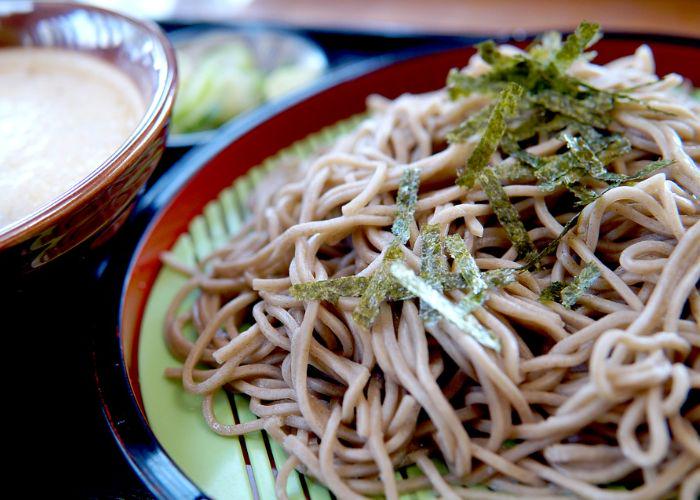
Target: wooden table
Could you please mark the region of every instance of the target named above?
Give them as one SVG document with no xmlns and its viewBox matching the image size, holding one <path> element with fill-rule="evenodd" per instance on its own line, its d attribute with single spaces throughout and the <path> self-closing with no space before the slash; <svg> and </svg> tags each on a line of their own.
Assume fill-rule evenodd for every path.
<svg viewBox="0 0 700 500">
<path fill-rule="evenodd" d="M 433 32 L 447 34 L 480 34 L 507 35 L 551 29 L 571 30 L 583 19 L 598 22 L 608 31 L 659 33 L 700 37 L 700 0 L 449 0 L 172 0 L 158 4 L 168 5 L 166 15 L 172 18 L 208 20 L 250 20 L 278 22 L 298 26 L 405 32 Z"/>
</svg>

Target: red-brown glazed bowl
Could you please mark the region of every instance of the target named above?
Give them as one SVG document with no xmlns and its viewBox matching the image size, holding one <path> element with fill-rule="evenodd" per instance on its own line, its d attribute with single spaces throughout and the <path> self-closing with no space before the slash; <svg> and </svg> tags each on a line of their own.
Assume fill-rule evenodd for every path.
<svg viewBox="0 0 700 500">
<path fill-rule="evenodd" d="M 163 32 L 154 23 L 136 20 L 104 9 L 69 3 L 38 3 L 22 1 L 2 1 L 0 5 L 0 47 L 19 46 L 59 47 L 88 53 L 116 66 L 134 81 L 146 104 L 146 111 L 135 129 L 121 147 L 91 173 L 65 192 L 27 216 L 0 230 L 0 261 L 3 267 L 22 272 L 40 267 L 77 248 L 88 249 L 97 246 L 112 236 L 125 220 L 137 195 L 161 158 L 176 87 L 176 63 L 173 49 Z"/>
</svg>

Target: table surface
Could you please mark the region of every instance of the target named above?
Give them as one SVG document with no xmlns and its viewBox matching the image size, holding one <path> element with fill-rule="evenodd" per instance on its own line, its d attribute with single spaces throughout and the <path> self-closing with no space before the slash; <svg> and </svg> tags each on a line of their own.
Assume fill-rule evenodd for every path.
<svg viewBox="0 0 700 500">
<path fill-rule="evenodd" d="M 11 448 L 12 468 L 33 474 L 35 480 L 22 484 L 27 493 L 47 492 L 65 494 L 72 498 L 150 498 L 118 450 L 104 421 L 97 396 L 91 356 L 93 334 L 113 335 L 115 331 L 97 332 L 86 305 L 101 299 L 92 277 L 100 255 L 93 255 L 91 259 L 75 258 L 22 280 L 0 279 L 0 311 L 6 320 L 4 326 L 6 359 L 10 361 L 5 380 L 9 391 L 6 400 L 12 431 L 21 436 Z M 502 34 L 513 31 L 515 18 L 526 29 L 573 26 L 582 17 L 603 19 L 609 29 L 652 30 L 651 18 L 666 29 L 653 30 L 698 36 L 700 2 L 667 1 L 660 10 L 661 2 L 642 1 L 612 16 L 597 15 L 593 6 L 602 6 L 603 2 L 588 0 L 584 11 L 565 2 L 556 2 L 561 8 L 543 18 L 530 14 L 520 17 L 525 5 L 555 5 L 549 2 L 506 1 L 502 2 L 459 1 L 420 2 L 416 0 L 391 1 L 386 0 L 333 2 L 316 2 L 300 0 L 285 19 L 287 23 L 337 28 L 342 18 L 344 27 L 432 30 L 444 33 L 464 32 Z M 280 21 L 281 0 L 261 0 L 238 10 L 235 18 Z M 175 0 L 177 15 L 209 19 L 228 2 L 228 15 L 235 0 L 208 2 L 209 9 L 194 9 L 191 2 Z M 348 24 L 352 5 L 361 7 L 366 24 Z M 485 8 L 495 3 L 500 4 L 499 10 Z M 430 17 L 430 23 L 423 22 L 420 16 Z M 175 159 L 172 155 L 159 170 Z M 605 5 L 619 5 L 623 2 L 605 2 Z"/>
<path fill-rule="evenodd" d="M 40 497 L 44 494 L 72 498 L 113 498 L 138 499 L 151 497 L 124 459 L 109 431 L 98 401 L 92 358 L 93 321 L 85 309 L 96 289 L 91 273 L 99 256 L 95 255 L 90 259 L 69 259 L 32 276 L 16 280 L 3 277 L 0 288 L 0 310 L 5 321 L 3 328 L 6 358 L 6 413 L 10 421 L 6 428 L 6 456 L 10 457 L 10 475 L 5 476 L 13 485 L 21 487 L 28 497 Z M 15 472 L 31 479 L 19 484 Z M 112 332 L 96 332 L 108 336 Z"/>
</svg>

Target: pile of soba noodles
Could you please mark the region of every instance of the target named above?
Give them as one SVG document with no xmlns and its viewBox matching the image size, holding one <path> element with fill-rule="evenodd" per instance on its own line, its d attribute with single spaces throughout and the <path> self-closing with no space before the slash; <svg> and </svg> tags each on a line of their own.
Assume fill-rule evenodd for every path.
<svg viewBox="0 0 700 500">
<path fill-rule="evenodd" d="M 163 261 L 191 277 L 171 306 L 164 331 L 168 346 L 185 364 L 166 373 L 181 379 L 185 390 L 203 396 L 203 416 L 213 431 L 227 437 L 262 429 L 283 446 L 290 458 L 277 466 L 276 494 L 284 498 L 286 481 L 294 469 L 321 481 L 340 499 L 379 495 L 395 499 L 402 493 L 429 488 L 444 498 L 501 498 L 514 494 L 527 497 L 656 498 L 677 494 L 684 499 L 696 498 L 700 489 L 700 328 L 700 198 L 700 106 L 678 74 L 657 78 L 649 47 L 602 66 L 585 49 L 596 40 L 597 26 L 584 23 L 570 37 L 547 33 L 526 50 L 484 42 L 465 68 L 451 72 L 446 89 L 389 100 L 375 95 L 368 99 L 369 115 L 356 129 L 307 160 L 290 160 L 262 181 L 251 199 L 251 216 L 241 232 L 193 269 L 166 254 Z M 248 395 L 256 421 L 225 426 L 213 414 L 213 395 L 221 390 Z"/>
</svg>

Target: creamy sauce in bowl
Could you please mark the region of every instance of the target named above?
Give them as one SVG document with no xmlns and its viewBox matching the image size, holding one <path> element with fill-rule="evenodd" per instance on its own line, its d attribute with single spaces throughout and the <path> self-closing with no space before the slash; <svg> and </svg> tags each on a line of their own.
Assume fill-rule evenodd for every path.
<svg viewBox="0 0 700 500">
<path fill-rule="evenodd" d="M 145 105 L 133 81 L 117 68 L 95 57 L 75 51 L 53 48 L 32 48 L 0 48 L 0 230 L 26 216 L 62 194 L 101 165 L 127 140 L 144 114 Z"/>
</svg>

